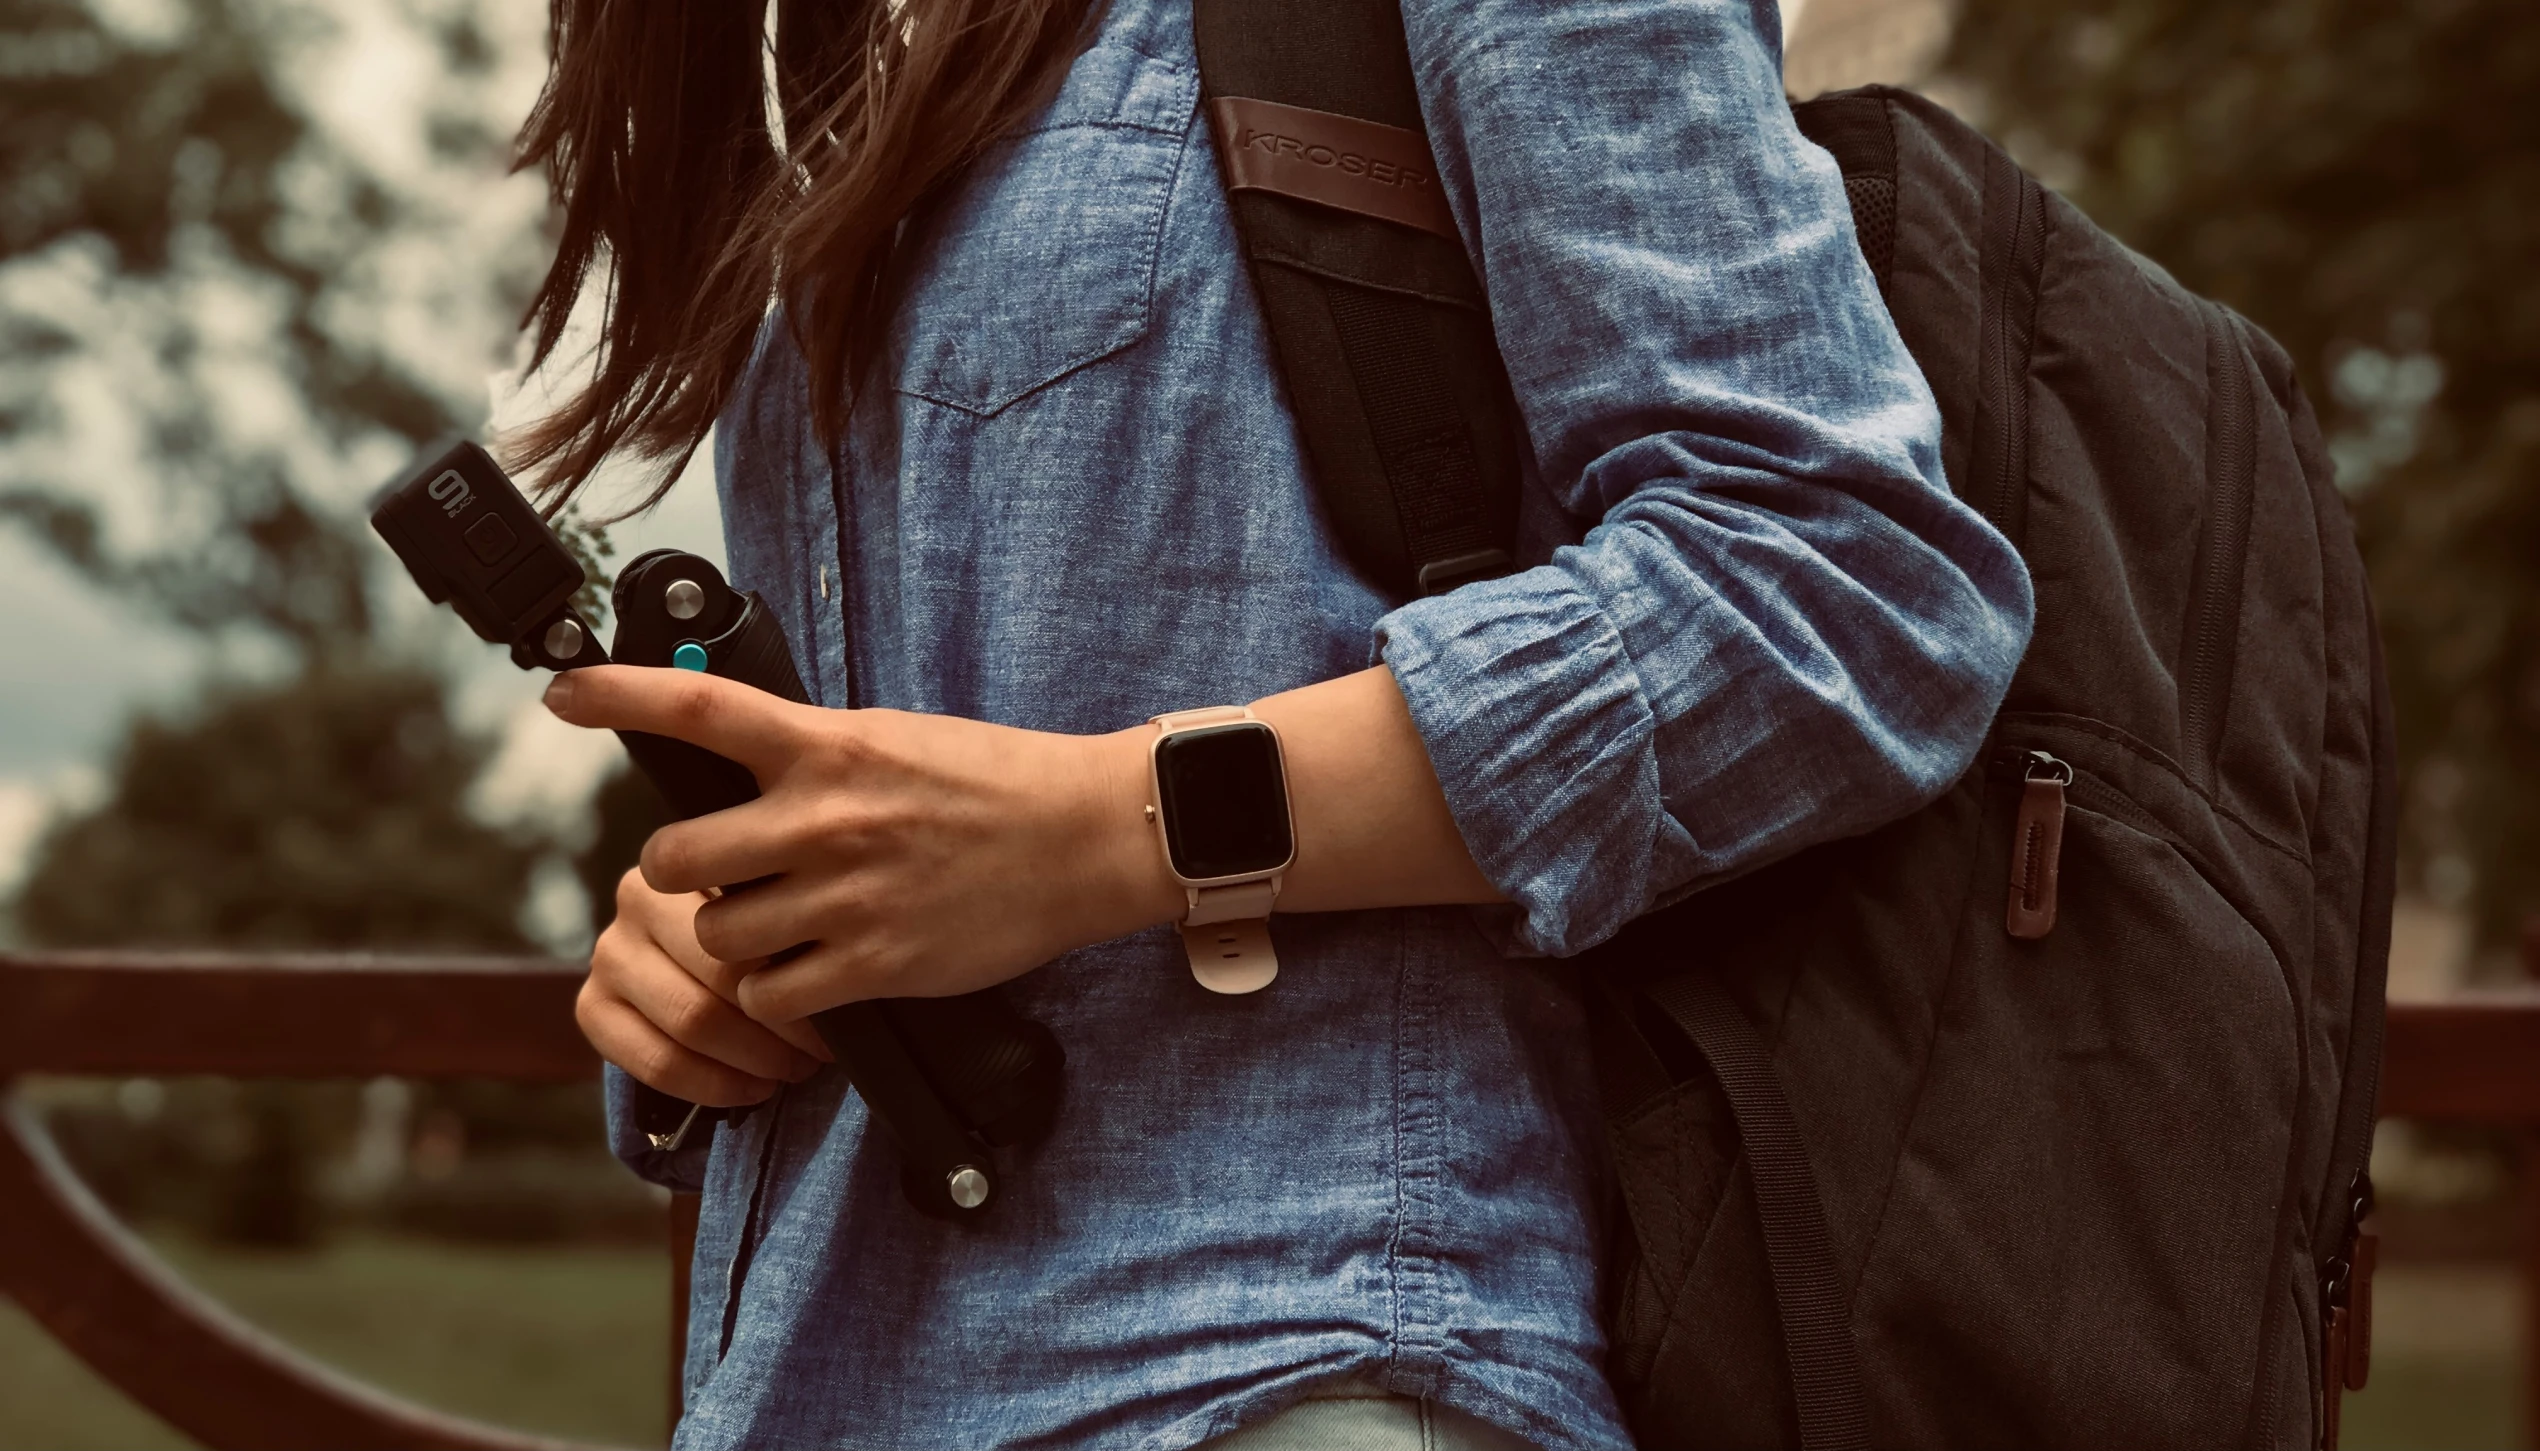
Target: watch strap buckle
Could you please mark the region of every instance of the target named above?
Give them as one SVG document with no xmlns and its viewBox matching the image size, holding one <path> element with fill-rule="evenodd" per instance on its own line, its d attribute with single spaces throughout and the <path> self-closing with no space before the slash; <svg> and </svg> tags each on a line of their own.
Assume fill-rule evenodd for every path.
<svg viewBox="0 0 2540 1451">
<path fill-rule="evenodd" d="M 1201 926 L 1253 918 L 1266 918 L 1272 912 L 1281 882 L 1276 878 L 1265 878 L 1216 886 L 1186 888 L 1188 908 L 1182 924 L 1190 926 Z"/>
</svg>

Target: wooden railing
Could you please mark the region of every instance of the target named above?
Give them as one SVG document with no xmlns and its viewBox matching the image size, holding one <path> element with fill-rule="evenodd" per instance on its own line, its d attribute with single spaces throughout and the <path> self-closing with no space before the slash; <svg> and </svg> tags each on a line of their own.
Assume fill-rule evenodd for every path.
<svg viewBox="0 0 2540 1451">
<path fill-rule="evenodd" d="M 2515 1246 L 2520 1294 L 2516 1374 L 2520 1444 L 2528 1451 L 2540 1451 L 2540 985 L 2501 991 L 2467 993 L 2440 1000 L 2391 1002 L 2379 1112 L 2383 1118 L 2490 1125 L 2515 1130 L 2518 1155 Z M 2540 936 L 2526 945 L 2526 964 L 2540 970 Z"/>
<path fill-rule="evenodd" d="M 528 1082 L 588 1081 L 599 1068 L 571 1017 L 581 969 L 548 960 L 65 954 L 0 957 L 0 1083 L 23 1074 L 482 1077 Z M 12 1102 L 0 1132 L 0 1287 L 108 1382 L 182 1432 L 215 1451 L 352 1451 L 356 1448 L 434 1448 L 438 1451 L 566 1451 L 567 1444 L 445 1416 L 350 1380 L 248 1325 L 171 1273 L 76 1180 L 33 1115 Z"/>
<path fill-rule="evenodd" d="M 565 1083 L 593 1077 L 598 1065 L 572 1024 L 571 1004 L 581 969 L 549 960 L 80 954 L 0 955 L 0 1085 L 21 1074 L 463 1078 Z M 567 1451 L 567 1444 L 462 1420 L 400 1400 L 335 1373 L 246 1324 L 172 1274 L 76 1180 L 33 1115 L 12 1104 L 0 1126 L 0 1287 L 111 1384 L 214 1451 L 354 1451 L 358 1448 L 448 1448 L 469 1451 Z M 2540 1142 L 2540 989 L 2391 1006 L 2382 1109 L 2385 1116 L 2501 1124 L 2524 1131 L 2521 1378 L 2527 1446 L 2540 1422 Z M 694 1202 L 672 1207 L 673 1397 L 684 1324 Z"/>
</svg>

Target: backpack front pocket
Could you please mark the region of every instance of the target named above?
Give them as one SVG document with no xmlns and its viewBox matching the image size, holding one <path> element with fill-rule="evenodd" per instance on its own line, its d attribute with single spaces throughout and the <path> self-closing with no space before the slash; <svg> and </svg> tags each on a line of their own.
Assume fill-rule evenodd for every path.
<svg viewBox="0 0 2540 1451">
<path fill-rule="evenodd" d="M 1939 1385 L 1979 1364 L 1996 1393 L 1929 1432 L 1938 1442 L 2197 1446 L 2215 1425 L 2239 1425 L 2249 1411 L 2272 1296 L 2301 1089 L 2302 1042 L 2279 949 L 2209 871 L 2192 831 L 2179 831 L 2090 768 L 2094 758 L 2066 734 L 2048 750 L 2008 750 L 1988 792 L 1985 884 L 1971 905 L 1962 949 L 1862 1296 L 1863 1330 L 1888 1358 Z M 2039 865 L 2039 796 L 2062 794 L 2053 875 Z M 2052 929 L 2028 933 L 2044 906 Z"/>
</svg>

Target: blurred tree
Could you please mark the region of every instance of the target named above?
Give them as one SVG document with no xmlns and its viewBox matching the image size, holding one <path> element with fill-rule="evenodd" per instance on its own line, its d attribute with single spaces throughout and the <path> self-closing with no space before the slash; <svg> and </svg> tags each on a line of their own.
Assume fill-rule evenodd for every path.
<svg viewBox="0 0 2540 1451">
<path fill-rule="evenodd" d="M 306 658 L 367 648 L 373 630 L 365 583 L 373 548 L 350 513 L 312 500 L 383 472 L 399 453 L 482 409 L 469 391 L 483 370 L 435 369 L 430 345 L 381 329 L 383 257 L 431 208 L 414 183 L 362 158 L 314 118 L 288 70 L 330 24 L 323 6 L 196 0 L 168 8 L 168 24 L 142 32 L 82 0 L 0 0 L 0 264 L 14 283 L 0 292 L 0 506 L 81 573 L 190 627 L 218 632 L 240 627 L 281 640 Z M 117 530 L 100 480 L 80 473 L 95 452 L 70 445 L 103 372 L 133 439 L 122 489 L 151 499 L 145 528 Z M 420 115 L 426 153 L 499 175 L 503 137 L 455 104 Z M 445 74 L 483 73 L 491 54 L 469 8 L 443 6 L 428 28 Z M 481 317 L 442 316 L 490 356 L 525 277 L 474 277 Z"/>
<path fill-rule="evenodd" d="M 520 924 L 532 866 L 549 843 L 492 829 L 467 814 L 462 800 L 488 755 L 489 743 L 452 730 L 440 679 L 412 670 L 327 666 L 277 686 L 222 688 L 189 717 L 137 721 L 111 769 L 112 793 L 95 811 L 62 822 L 43 840 L 18 906 L 19 927 L 35 942 L 65 945 L 148 944 L 532 950 Z"/>
<path fill-rule="evenodd" d="M 450 725 L 444 686 L 382 652 L 368 595 L 370 568 L 385 556 L 356 513 L 327 501 L 368 458 L 371 474 L 477 406 L 362 319 L 379 297 L 378 254 L 431 207 L 414 177 L 389 177 L 317 120 L 290 66 L 332 22 L 322 5 L 201 0 L 169 6 L 157 31 L 133 31 L 117 8 L 71 0 L 0 0 L 0 338 L 0 517 L 13 517 L 91 579 L 210 637 L 254 637 L 283 647 L 291 674 L 272 684 L 220 686 L 192 717 L 134 726 L 104 805 L 46 838 L 19 900 L 20 928 L 39 941 L 525 947 L 516 920 L 536 847 L 470 822 L 460 804 L 487 751 Z M 76 433 L 95 364 L 122 351 L 142 370 L 118 402 L 143 439 L 130 481 L 83 477 L 62 436 Z M 420 149 L 499 175 L 502 137 L 463 111 L 424 108 Z M 483 72 L 491 58 L 467 0 L 432 9 L 424 43 L 447 74 Z M 140 490 L 157 527 L 136 541 L 109 518 L 117 494 Z"/>
<path fill-rule="evenodd" d="M 17 910 L 21 928 L 40 941 L 525 947 L 516 921 L 534 845 L 473 824 L 460 804 L 487 751 L 451 726 L 442 684 L 384 653 L 369 600 L 370 570 L 386 555 L 343 499 L 419 442 L 480 410 L 422 341 L 376 325 L 400 304 L 379 275 L 400 234 L 439 224 L 428 160 L 450 162 L 477 187 L 504 167 L 503 135 L 467 106 L 463 85 L 397 119 L 418 131 L 406 169 L 387 167 L 317 115 L 304 71 L 348 9 L 288 0 L 180 0 L 138 29 L 131 8 L 68 0 L 0 0 L 0 357 L 0 517 L 13 517 L 94 581 L 211 637 L 253 637 L 284 647 L 289 674 L 274 684 L 217 687 L 198 713 L 134 726 L 104 805 L 46 838 Z M 141 438 L 129 480 L 83 476 L 90 454 L 73 447 L 100 363 L 129 358 L 137 369 L 116 401 Z M 494 59 L 471 0 L 418 0 L 416 46 L 441 82 L 484 74 Z M 465 278 L 481 315 L 436 318 L 478 374 L 497 349 L 527 274 Z M 118 494 L 150 499 L 143 529 L 117 528 Z"/>
<path fill-rule="evenodd" d="M 2523 0 L 2241 0 L 1962 0 L 1947 70 L 1970 85 L 1989 128 L 2098 220 L 2191 286 L 2245 312 L 2292 350 L 2331 437 L 2341 485 L 2355 506 L 2385 632 L 2410 784 L 2409 858 L 2436 895 L 2472 903 L 2485 941 L 2507 939 L 2540 897 L 2540 651 L 2540 266 L 2540 11 Z"/>
</svg>

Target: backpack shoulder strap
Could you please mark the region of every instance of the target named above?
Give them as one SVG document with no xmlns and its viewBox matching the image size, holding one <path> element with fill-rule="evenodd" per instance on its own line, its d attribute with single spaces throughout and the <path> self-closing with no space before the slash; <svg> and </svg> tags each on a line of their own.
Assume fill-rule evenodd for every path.
<svg viewBox="0 0 2540 1451">
<path fill-rule="evenodd" d="M 1195 0 L 1195 26 L 1203 89 L 1229 203 L 1320 497 L 1349 558 L 1396 597 L 1439 592 L 1511 569 L 1518 475 L 1516 416 L 1489 324 L 1487 305 L 1446 203 L 1427 141 L 1396 0 Z"/>
</svg>

